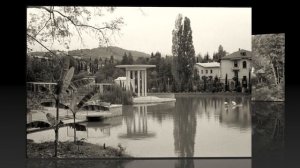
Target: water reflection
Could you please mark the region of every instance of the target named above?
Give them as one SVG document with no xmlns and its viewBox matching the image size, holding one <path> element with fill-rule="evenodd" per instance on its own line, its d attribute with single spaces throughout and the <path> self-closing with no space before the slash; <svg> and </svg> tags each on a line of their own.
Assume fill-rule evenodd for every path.
<svg viewBox="0 0 300 168">
<path fill-rule="evenodd" d="M 119 117 L 115 117 L 112 119 L 107 119 L 101 122 L 91 122 L 76 124 L 75 125 L 71 124 L 66 128 L 67 130 L 67 136 L 70 137 L 74 137 L 74 127 L 76 131 L 76 135 L 77 139 L 79 139 L 86 138 L 84 139 L 93 138 L 100 138 L 109 137 L 111 134 L 111 128 L 113 127 L 122 125 L 122 118 L 121 116 Z"/>
<path fill-rule="evenodd" d="M 74 128 L 77 130 L 76 135 L 78 139 L 86 138 L 89 143 L 102 145 L 104 143 L 109 146 L 116 147 L 119 143 L 126 148 L 126 152 L 130 155 L 136 157 L 251 157 L 251 128 L 250 99 L 246 97 L 224 96 L 205 96 L 183 97 L 178 96 L 174 102 L 159 104 L 127 106 L 122 106 L 122 116 L 104 120 L 101 122 L 95 122 L 83 123 L 76 127 L 64 127 L 59 130 L 59 141 L 65 141 L 72 140 L 74 135 Z M 40 142 L 48 140 L 52 141 L 54 138 L 54 131 L 44 131 L 28 134 L 28 139 L 32 139 L 36 142 Z M 177 166 L 193 167 L 194 163 L 187 160 L 182 160 Z M 236 102 L 236 106 L 225 106 L 224 102 L 230 102 L 232 101 Z"/>
<path fill-rule="evenodd" d="M 148 106 L 144 105 L 137 105 L 135 106 L 128 106 L 123 108 L 127 108 L 127 109 L 123 111 L 125 112 L 124 117 L 126 125 L 127 130 L 126 134 L 120 134 L 119 137 L 121 138 L 140 139 L 154 137 L 155 135 L 156 134 L 148 130 L 147 116 L 147 111 Z"/>
<path fill-rule="evenodd" d="M 253 127 L 253 155 L 254 163 L 256 167 L 278 167 L 283 166 L 284 152 L 284 133 L 285 127 L 284 116 L 285 112 L 284 108 L 285 104 L 284 102 L 252 102 L 251 106 Z"/>
<path fill-rule="evenodd" d="M 221 110 L 219 119 L 220 123 L 225 125 L 229 127 L 240 128 L 240 130 L 244 130 L 249 128 L 251 125 L 250 105 L 250 98 L 248 97 L 237 97 L 233 98 L 225 98 L 223 102 L 221 98 L 217 101 L 222 105 L 219 105 Z M 230 107 L 225 107 L 224 102 L 232 102 L 230 101 L 234 101 L 238 104 L 235 106 Z"/>
<path fill-rule="evenodd" d="M 216 168 L 224 167 L 237 168 L 251 168 L 251 159 L 175 159 L 153 160 L 113 160 L 85 160 L 87 159 L 81 160 L 75 160 L 71 159 L 65 160 L 38 160 L 28 160 L 26 164 L 27 168 L 41 168 L 39 167 L 48 168 L 80 168 L 84 167 L 95 168 L 141 168 L 139 167 L 148 168 L 154 168 L 152 167 L 159 168 L 161 167 L 166 168 L 191 168 L 195 167 Z M 190 163 L 188 164 L 181 164 L 183 163 Z"/>
<path fill-rule="evenodd" d="M 196 132 L 196 123 L 197 125 L 196 116 L 196 110 L 198 107 L 197 100 L 195 99 L 177 98 L 176 100 L 174 118 L 174 141 L 175 151 L 178 155 L 180 157 L 193 157 L 194 155 L 195 136 Z"/>
<path fill-rule="evenodd" d="M 238 156 L 243 157 L 251 157 L 251 129 L 250 98 L 246 97 L 199 97 L 176 97 L 177 101 L 176 102 L 174 117 L 174 141 L 175 151 L 179 157 L 236 157 Z M 231 102 L 233 101 L 237 103 L 234 107 L 233 105 L 225 106 L 224 102 Z M 187 161 L 180 164 L 190 164 Z M 239 135 L 239 140 L 235 137 Z M 196 148 L 196 154 L 193 153 Z"/>
<path fill-rule="evenodd" d="M 160 124 L 167 120 L 173 119 L 173 115 L 175 107 L 175 102 L 168 102 L 166 103 L 165 103 L 149 105 L 146 106 L 147 108 L 148 115 L 154 119 Z"/>
</svg>

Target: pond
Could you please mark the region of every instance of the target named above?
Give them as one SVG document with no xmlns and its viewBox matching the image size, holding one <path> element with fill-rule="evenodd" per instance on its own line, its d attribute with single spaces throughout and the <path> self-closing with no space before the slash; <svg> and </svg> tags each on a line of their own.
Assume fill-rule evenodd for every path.
<svg viewBox="0 0 300 168">
<path fill-rule="evenodd" d="M 130 155 L 136 157 L 251 157 L 251 127 L 250 98 L 243 96 L 212 96 L 207 95 L 203 96 L 176 96 L 176 102 L 170 102 L 161 104 L 145 105 L 123 106 L 123 116 L 108 119 L 103 122 L 98 122 L 82 123 L 84 129 L 78 129 L 76 134 L 79 139 L 84 138 L 90 143 L 115 147 L 119 144 L 126 148 L 126 152 Z M 49 130 L 28 134 L 27 138 L 36 142 L 53 141 L 55 136 L 53 130 Z M 73 141 L 73 128 L 69 127 L 64 127 L 59 129 L 59 141 Z M 234 101 L 238 104 L 235 106 L 225 106 L 224 102 L 229 102 Z"/>
<path fill-rule="evenodd" d="M 284 153 L 285 125 L 285 102 L 273 102 L 253 101 L 251 104 L 252 113 L 252 117 L 253 137 L 252 135 L 253 143 L 253 159 L 255 166 L 264 167 L 276 167 L 285 166 L 283 159 L 284 159 Z"/>
</svg>

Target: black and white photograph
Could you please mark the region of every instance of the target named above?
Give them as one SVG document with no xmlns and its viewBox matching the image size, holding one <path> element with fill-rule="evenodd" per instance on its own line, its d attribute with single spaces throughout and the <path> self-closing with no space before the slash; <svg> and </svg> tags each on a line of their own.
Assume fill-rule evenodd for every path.
<svg viewBox="0 0 300 168">
<path fill-rule="evenodd" d="M 253 152 L 256 156 L 260 156 L 261 160 L 265 159 L 266 156 L 270 154 L 277 158 L 282 158 L 285 144 L 285 131 L 286 127 L 285 116 L 285 47 L 285 33 L 280 33 L 278 34 L 260 34 L 252 36 L 252 42 L 253 60 L 252 62 L 253 66 L 252 82 L 252 98 L 251 107 L 253 134 Z"/>
<path fill-rule="evenodd" d="M 282 34 L 269 34 L 253 35 L 252 39 L 253 59 L 253 73 L 254 73 L 252 78 L 253 82 L 253 86 L 252 101 L 285 101 L 285 77 L 284 73 L 285 61 L 285 34 L 281 33 Z"/>
<path fill-rule="evenodd" d="M 252 7 L 120 7 L 46 6 L 27 6 L 27 21 L 26 91 L 27 95 L 26 128 L 26 158 L 33 158 L 198 158 L 231 157 L 247 158 L 252 157 L 252 116 L 251 101 L 261 99 L 284 100 L 284 56 L 280 48 L 270 49 L 268 45 L 274 46 L 274 41 L 279 40 L 278 46 L 282 47 L 282 35 L 259 36 L 252 37 Z M 259 113 L 264 114 L 268 111 L 275 111 L 262 106 Z M 269 133 L 274 137 L 281 134 L 279 129 Z"/>
</svg>

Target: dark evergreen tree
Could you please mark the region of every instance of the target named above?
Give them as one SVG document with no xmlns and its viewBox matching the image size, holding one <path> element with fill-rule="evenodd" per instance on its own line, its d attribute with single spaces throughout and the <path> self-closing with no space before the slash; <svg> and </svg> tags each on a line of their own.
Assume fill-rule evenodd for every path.
<svg viewBox="0 0 300 168">
<path fill-rule="evenodd" d="M 131 52 L 129 52 L 128 57 L 128 64 L 130 65 L 134 63 L 134 60 L 132 55 Z"/>
<path fill-rule="evenodd" d="M 128 64 L 128 57 L 126 52 L 125 52 L 122 58 L 121 64 L 124 64 L 122 65 Z"/>
<path fill-rule="evenodd" d="M 193 73 L 193 68 L 196 61 L 195 58 L 195 54 L 192 37 L 192 32 L 190 24 L 190 19 L 186 17 L 183 19 L 181 14 L 179 14 L 176 20 L 175 24 L 175 28 L 173 31 L 173 37 L 172 41 L 173 43 L 172 48 L 172 52 L 173 56 L 177 59 L 174 59 L 174 68 L 173 73 L 175 77 L 176 82 L 178 83 L 181 90 L 179 91 L 191 91 L 191 89 L 190 85 Z"/>
<path fill-rule="evenodd" d="M 110 58 L 110 63 L 113 64 L 114 64 L 115 60 L 114 62 L 114 56 L 112 54 Z"/>
<path fill-rule="evenodd" d="M 225 91 L 229 91 L 229 86 L 227 77 L 227 73 L 225 79 Z"/>
</svg>

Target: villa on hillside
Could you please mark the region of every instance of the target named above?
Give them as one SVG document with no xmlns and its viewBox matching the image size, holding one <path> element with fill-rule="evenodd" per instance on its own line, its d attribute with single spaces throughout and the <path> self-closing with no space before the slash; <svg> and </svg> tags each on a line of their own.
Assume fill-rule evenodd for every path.
<svg viewBox="0 0 300 168">
<path fill-rule="evenodd" d="M 196 63 L 195 67 L 194 67 L 197 72 L 197 74 L 200 76 L 201 80 L 203 76 L 215 78 L 217 76 L 219 79 L 220 77 L 220 63 L 216 62 L 211 62 L 209 63 Z"/>
<path fill-rule="evenodd" d="M 221 70 L 221 74 L 220 76 L 221 82 L 225 82 L 226 75 L 227 73 L 227 77 L 229 84 L 229 88 L 233 88 L 235 84 L 235 82 L 233 79 L 234 77 L 238 77 L 238 79 L 244 87 L 247 86 L 248 88 L 247 84 L 249 80 L 249 75 L 251 72 L 251 58 L 252 60 L 251 52 L 243 49 L 239 49 L 239 50 L 223 57 L 221 60 L 220 66 Z"/>
<path fill-rule="evenodd" d="M 234 77 L 238 77 L 240 84 L 246 88 L 248 87 L 249 75 L 251 71 L 252 67 L 251 66 L 251 52 L 243 49 L 239 49 L 238 51 L 232 53 L 225 56 L 221 59 L 220 63 L 216 62 L 202 63 L 196 63 L 194 67 L 194 68 L 202 81 L 203 76 L 210 77 L 214 78 L 217 77 L 220 79 L 221 83 L 225 83 L 226 74 L 229 85 L 230 90 L 234 88 L 235 88 L 235 82 Z"/>
</svg>

